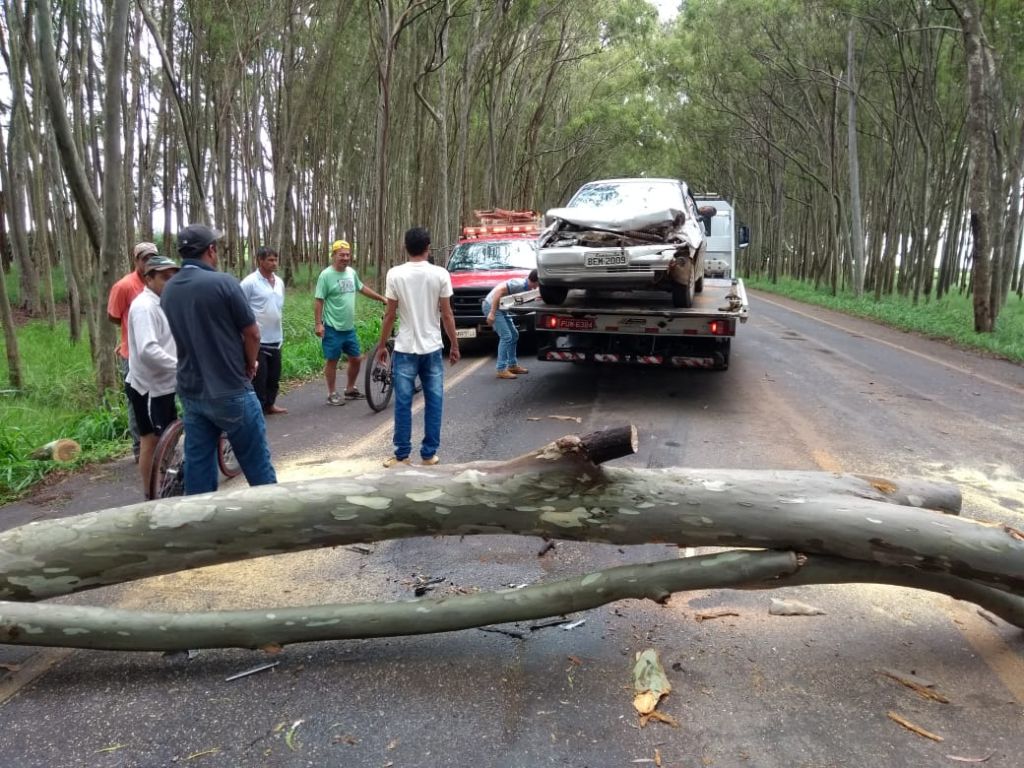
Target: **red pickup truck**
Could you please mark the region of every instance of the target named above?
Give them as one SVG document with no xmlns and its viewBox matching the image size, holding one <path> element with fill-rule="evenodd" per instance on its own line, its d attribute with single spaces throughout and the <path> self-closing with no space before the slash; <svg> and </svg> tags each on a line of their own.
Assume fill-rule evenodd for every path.
<svg viewBox="0 0 1024 768">
<path fill-rule="evenodd" d="M 536 268 L 536 242 L 540 227 L 539 217 L 534 211 L 491 210 L 474 211 L 479 225 L 464 227 L 462 236 L 450 255 L 446 266 L 451 275 L 453 290 L 451 302 L 459 339 L 497 338 L 483 315 L 481 303 L 493 287 L 506 280 L 526 277 L 531 270 Z M 521 333 L 533 332 L 533 315 L 521 315 L 514 318 Z"/>
</svg>

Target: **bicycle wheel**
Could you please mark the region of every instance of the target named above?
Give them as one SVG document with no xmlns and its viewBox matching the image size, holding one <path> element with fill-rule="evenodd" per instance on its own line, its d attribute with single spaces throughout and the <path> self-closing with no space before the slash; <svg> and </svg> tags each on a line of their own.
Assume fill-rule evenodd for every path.
<svg viewBox="0 0 1024 768">
<path fill-rule="evenodd" d="M 184 455 L 183 422 L 179 419 L 171 423 L 163 432 L 154 451 L 153 464 L 151 472 L 150 499 L 165 498 L 184 494 Z"/>
<path fill-rule="evenodd" d="M 225 434 L 222 434 L 218 442 L 217 458 L 220 471 L 228 479 L 235 477 L 241 473 L 241 468 L 230 442 Z"/>
<path fill-rule="evenodd" d="M 371 360 L 367 362 L 364 385 L 365 393 L 368 404 L 374 412 L 380 412 L 387 406 L 391 399 L 393 391 L 391 365 L 394 348 L 394 339 L 387 340 L 388 360 L 386 364 L 381 364 L 378 359 L 380 344 L 375 347 Z"/>
</svg>

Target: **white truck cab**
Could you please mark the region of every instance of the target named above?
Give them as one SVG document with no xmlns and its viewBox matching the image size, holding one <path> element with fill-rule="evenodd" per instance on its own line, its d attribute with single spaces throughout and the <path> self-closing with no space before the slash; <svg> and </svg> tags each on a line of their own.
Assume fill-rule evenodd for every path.
<svg viewBox="0 0 1024 768">
<path fill-rule="evenodd" d="M 713 206 L 716 210 L 715 216 L 705 221 L 705 225 L 710 224 L 709 231 L 706 231 L 706 244 L 704 275 L 710 278 L 732 278 L 736 276 L 736 249 L 746 248 L 749 243 L 749 228 L 736 222 L 733 206 L 721 196 L 713 193 L 694 194 L 698 206 Z"/>
</svg>

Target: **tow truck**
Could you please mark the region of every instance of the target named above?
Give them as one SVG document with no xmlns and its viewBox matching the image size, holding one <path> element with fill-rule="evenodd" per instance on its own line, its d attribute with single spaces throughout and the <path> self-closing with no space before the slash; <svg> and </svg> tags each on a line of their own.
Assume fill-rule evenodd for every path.
<svg viewBox="0 0 1024 768">
<path fill-rule="evenodd" d="M 739 326 L 748 320 L 749 304 L 742 280 L 735 277 L 735 247 L 745 248 L 749 242 L 749 229 L 734 224 L 732 205 L 723 199 L 715 198 L 714 205 L 730 225 L 714 231 L 716 272 L 727 277 L 704 277 L 702 293 L 697 293 L 690 308 L 674 307 L 668 294 L 662 291 L 621 291 L 571 290 L 562 305 L 546 305 L 537 290 L 505 297 L 500 306 L 513 315 L 534 316 L 537 340 L 537 358 L 543 361 L 673 367 L 723 370 L 728 369 L 732 340 Z"/>
<path fill-rule="evenodd" d="M 458 339 L 498 338 L 487 322 L 480 304 L 493 287 L 507 280 L 526 277 L 536 266 L 536 240 L 540 230 L 540 215 L 530 210 L 511 210 L 495 208 L 474 211 L 475 224 L 463 228 L 462 234 L 445 265 L 452 278 L 453 294 L 451 301 Z M 528 314 L 518 317 L 516 324 L 521 333 L 533 332 L 533 317 Z"/>
</svg>

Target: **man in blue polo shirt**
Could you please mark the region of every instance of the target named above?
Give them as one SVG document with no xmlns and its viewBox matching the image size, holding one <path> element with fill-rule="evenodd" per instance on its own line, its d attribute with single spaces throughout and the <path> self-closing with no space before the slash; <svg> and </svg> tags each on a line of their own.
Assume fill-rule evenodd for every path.
<svg viewBox="0 0 1024 768">
<path fill-rule="evenodd" d="M 257 370 L 260 341 L 259 328 L 237 280 L 230 275 L 217 272 L 217 242 L 223 234 L 202 224 L 191 224 L 177 234 L 178 251 L 183 260 L 181 271 L 165 286 L 161 300 L 178 352 L 177 391 L 184 410 L 185 442 L 185 494 L 213 492 L 218 488 L 217 446 L 221 432 L 227 434 L 246 479 L 252 486 L 277 483 L 267 442 L 263 411 L 253 389 L 252 380 Z"/>
</svg>

